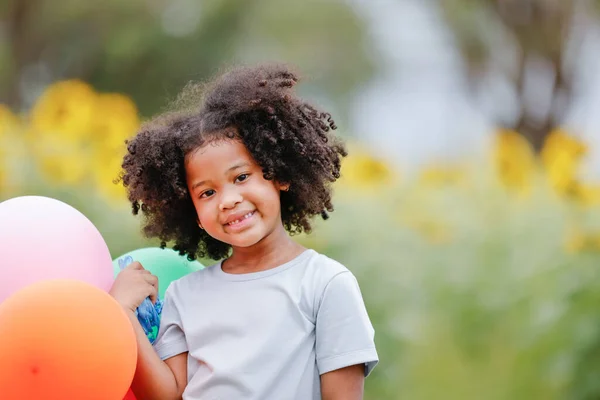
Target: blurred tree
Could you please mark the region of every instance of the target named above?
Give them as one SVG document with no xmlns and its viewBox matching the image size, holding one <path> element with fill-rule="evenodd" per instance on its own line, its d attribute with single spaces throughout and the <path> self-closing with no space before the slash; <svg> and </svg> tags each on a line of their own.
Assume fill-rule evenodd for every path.
<svg viewBox="0 0 600 400">
<path fill-rule="evenodd" d="M 489 83 L 488 78 L 501 79 L 502 84 L 510 88 L 517 100 L 515 117 L 505 118 L 494 114 L 496 122 L 504 128 L 518 131 L 528 139 L 536 150 L 540 150 L 546 136 L 560 125 L 562 117 L 573 99 L 573 64 L 569 63 L 577 53 L 576 29 L 586 18 L 579 18 L 593 7 L 588 0 L 445 0 L 440 3 L 466 61 L 470 85 L 475 93 Z"/>
<path fill-rule="evenodd" d="M 353 89 L 371 76 L 372 64 L 367 55 L 363 23 L 347 3 L 322 0 L 283 3 L 273 0 L 240 1 L 236 0 L 201 1 L 197 0 L 143 0 L 90 2 L 75 0 L 8 0 L 0 3 L 0 103 L 7 103 L 14 109 L 27 109 L 47 85 L 57 80 L 77 78 L 88 82 L 101 91 L 122 92 L 132 97 L 145 116 L 155 113 L 189 81 L 205 79 L 227 64 L 263 61 L 283 61 L 295 63 L 312 80 L 308 90 L 324 96 L 326 102 L 338 105 L 342 111 Z"/>
</svg>

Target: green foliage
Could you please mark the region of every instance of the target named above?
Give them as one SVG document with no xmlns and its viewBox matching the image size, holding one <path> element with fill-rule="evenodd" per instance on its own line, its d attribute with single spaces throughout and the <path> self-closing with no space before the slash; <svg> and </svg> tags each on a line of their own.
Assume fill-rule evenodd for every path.
<svg viewBox="0 0 600 400">
<path fill-rule="evenodd" d="M 191 80 L 204 80 L 228 64 L 270 61 L 292 62 L 310 78 L 308 88 L 330 102 L 340 106 L 339 112 L 346 112 L 345 101 L 356 86 L 368 79 L 374 68 L 366 53 L 363 23 L 350 7 L 342 2 L 316 1 L 283 3 L 271 0 L 167 1 L 162 0 L 150 2 L 140 0 L 91 2 L 68 0 L 55 1 L 41 0 L 20 3 L 14 0 L 0 10 L 0 21 L 10 26 L 21 15 L 21 28 L 6 36 L 0 36 L 0 60 L 6 61 L 0 71 L 0 102 L 8 102 L 14 109 L 25 105 L 23 94 L 19 92 L 19 79 L 31 66 L 43 67 L 51 81 L 70 78 L 79 78 L 90 83 L 100 91 L 125 93 L 131 96 L 145 117 L 158 112 Z"/>
<path fill-rule="evenodd" d="M 368 196 L 341 190 L 337 197 L 338 208 L 328 223 L 321 223 L 309 243 L 347 265 L 357 276 L 375 328 L 381 363 L 367 382 L 367 399 L 405 398 L 410 399 L 593 399 L 600 394 L 596 378 L 600 370 L 597 357 L 600 340 L 600 315 L 597 311 L 600 287 L 597 253 L 570 253 L 565 250 L 566 228 L 576 220 L 579 211 L 538 190 L 530 199 L 516 200 L 489 184 L 477 183 L 462 187 L 426 188 L 408 185 L 394 190 L 377 188 Z M 445 243 L 432 243 L 423 233 L 403 223 L 399 215 L 421 216 L 426 222 L 448 225 L 451 238 Z M 600 215 L 595 209 L 584 216 L 591 226 L 599 227 Z"/>
</svg>

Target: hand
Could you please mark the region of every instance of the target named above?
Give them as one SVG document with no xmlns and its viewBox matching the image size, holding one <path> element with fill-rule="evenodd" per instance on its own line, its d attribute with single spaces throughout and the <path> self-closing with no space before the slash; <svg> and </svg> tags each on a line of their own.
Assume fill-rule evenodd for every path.
<svg viewBox="0 0 600 400">
<path fill-rule="evenodd" d="M 137 261 L 130 264 L 121 271 L 117 276 L 109 292 L 109 294 L 119 302 L 123 308 L 134 312 L 138 308 L 145 298 L 149 297 L 154 304 L 157 298 L 158 290 L 158 278 L 149 271 L 144 269 L 142 265 Z"/>
</svg>

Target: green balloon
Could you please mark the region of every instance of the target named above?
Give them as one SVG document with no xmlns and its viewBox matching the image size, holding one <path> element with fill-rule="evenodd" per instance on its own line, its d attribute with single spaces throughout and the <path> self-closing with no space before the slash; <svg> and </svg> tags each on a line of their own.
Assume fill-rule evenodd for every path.
<svg viewBox="0 0 600 400">
<path fill-rule="evenodd" d="M 151 248 L 139 249 L 126 253 L 118 257 L 113 260 L 113 270 L 115 278 L 122 269 L 134 261 L 140 262 L 143 267 L 158 277 L 159 285 L 159 294 L 160 298 L 164 298 L 165 292 L 170 283 L 190 273 L 205 268 L 202 264 L 197 261 L 188 261 L 186 256 L 182 256 L 177 252 L 171 249 Z"/>
</svg>

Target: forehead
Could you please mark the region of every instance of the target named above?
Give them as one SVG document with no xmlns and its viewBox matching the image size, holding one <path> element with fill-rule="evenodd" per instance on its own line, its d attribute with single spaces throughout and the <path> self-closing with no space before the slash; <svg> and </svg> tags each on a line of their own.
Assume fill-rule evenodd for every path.
<svg viewBox="0 0 600 400">
<path fill-rule="evenodd" d="M 186 158 L 186 174 L 196 177 L 202 175 L 206 178 L 206 174 L 222 173 L 228 170 L 233 166 L 242 162 L 254 164 L 253 158 L 241 141 L 237 140 L 217 140 L 203 146 L 190 153 Z"/>
</svg>

